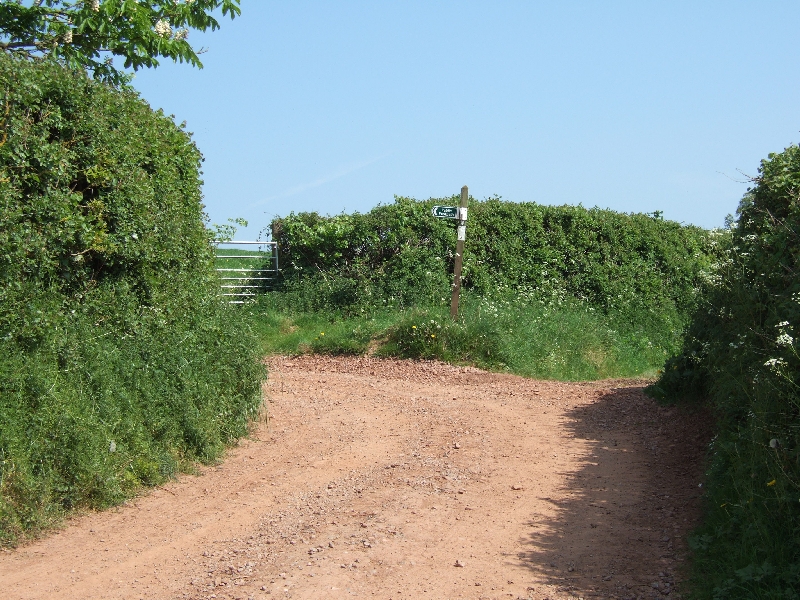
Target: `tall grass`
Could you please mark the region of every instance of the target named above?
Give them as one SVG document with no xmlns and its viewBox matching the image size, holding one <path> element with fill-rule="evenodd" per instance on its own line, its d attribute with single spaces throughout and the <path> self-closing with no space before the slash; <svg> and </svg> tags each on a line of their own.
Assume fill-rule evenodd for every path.
<svg viewBox="0 0 800 600">
<path fill-rule="evenodd" d="M 296 353 L 371 354 L 409 358 L 436 359 L 539 378 L 566 380 L 588 380 L 609 377 L 655 376 L 668 354 L 674 351 L 680 342 L 681 323 L 676 319 L 649 320 L 650 327 L 632 324 L 630 320 L 606 315 L 579 301 L 546 302 L 529 299 L 489 299 L 467 293 L 463 298 L 458 319 L 453 322 L 445 305 L 433 305 L 409 308 L 381 308 L 354 314 L 331 310 L 297 311 L 288 306 L 280 294 L 268 295 L 248 309 L 265 353 Z"/>
<path fill-rule="evenodd" d="M 264 375 L 250 331 L 235 310 L 212 310 L 183 315 L 176 322 L 152 309 L 130 328 L 121 323 L 104 323 L 79 312 L 55 327 L 49 343 L 25 351 L 8 342 L 0 345 L 0 546 L 10 544 L 51 526 L 69 511 L 78 508 L 104 509 L 136 493 L 140 487 L 158 484 L 181 471 L 192 470 L 194 461 L 206 463 L 216 459 L 227 445 L 246 433 L 248 425 L 261 408 L 259 382 Z"/>
</svg>

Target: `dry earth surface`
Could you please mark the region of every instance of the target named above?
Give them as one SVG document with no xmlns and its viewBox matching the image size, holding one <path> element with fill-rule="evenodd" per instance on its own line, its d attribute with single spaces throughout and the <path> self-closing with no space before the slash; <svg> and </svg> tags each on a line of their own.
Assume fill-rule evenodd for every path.
<svg viewBox="0 0 800 600">
<path fill-rule="evenodd" d="M 379 598 L 678 598 L 686 535 L 697 519 L 703 455 L 709 432 L 707 414 L 660 406 L 642 394 L 642 382 L 617 380 L 575 384 L 535 380 L 430 362 L 312 356 L 270 359 L 270 379 L 266 388 L 272 418 L 228 453 L 224 462 L 173 482 L 110 511 L 79 516 L 55 534 L 16 550 L 0 552 L 0 586 L 3 598 L 237 599 L 374 597 Z"/>
</svg>

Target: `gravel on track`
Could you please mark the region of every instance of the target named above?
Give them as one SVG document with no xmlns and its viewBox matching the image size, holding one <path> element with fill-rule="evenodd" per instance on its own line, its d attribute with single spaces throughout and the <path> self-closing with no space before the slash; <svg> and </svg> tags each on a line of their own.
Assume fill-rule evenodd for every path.
<svg viewBox="0 0 800 600">
<path fill-rule="evenodd" d="M 681 407 L 664 407 L 643 395 L 643 381 L 611 380 L 583 383 L 540 381 L 435 362 L 353 357 L 270 357 L 270 379 L 264 387 L 271 415 L 216 466 L 204 467 L 111 510 L 78 516 L 44 539 L 0 553 L 0 579 L 3 598 L 225 599 L 324 598 L 462 598 L 559 600 L 570 598 L 677 598 L 686 557 L 686 536 L 698 519 L 704 455 L 711 431 L 709 414 Z"/>
</svg>

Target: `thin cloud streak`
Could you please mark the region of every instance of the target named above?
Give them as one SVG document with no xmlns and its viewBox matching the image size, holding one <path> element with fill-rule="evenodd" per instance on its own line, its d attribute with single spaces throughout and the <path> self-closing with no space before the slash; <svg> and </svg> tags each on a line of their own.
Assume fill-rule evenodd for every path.
<svg viewBox="0 0 800 600">
<path fill-rule="evenodd" d="M 249 207 L 259 206 L 278 199 L 287 198 L 321 186 L 362 169 L 381 160 L 390 154 L 384 154 L 384 155 L 362 162 L 343 167 L 327 175 L 312 181 L 292 187 L 281 193 L 267 198 L 249 205 Z"/>
</svg>

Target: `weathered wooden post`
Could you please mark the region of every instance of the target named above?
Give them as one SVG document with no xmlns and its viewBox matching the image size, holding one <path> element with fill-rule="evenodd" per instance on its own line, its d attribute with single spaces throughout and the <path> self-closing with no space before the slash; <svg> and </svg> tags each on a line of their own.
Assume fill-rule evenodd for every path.
<svg viewBox="0 0 800 600">
<path fill-rule="evenodd" d="M 461 199 L 458 213 L 457 240 L 451 299 L 451 317 L 454 321 L 457 317 L 461 285 L 461 277 L 463 262 L 463 257 L 465 242 L 467 214 L 468 210 L 468 187 L 464 185 L 461 189 Z"/>
</svg>

